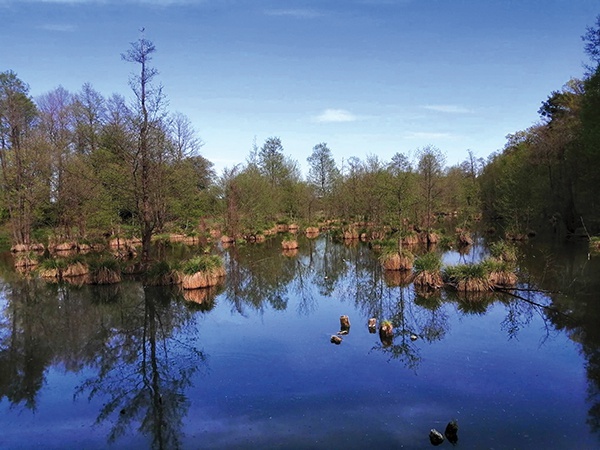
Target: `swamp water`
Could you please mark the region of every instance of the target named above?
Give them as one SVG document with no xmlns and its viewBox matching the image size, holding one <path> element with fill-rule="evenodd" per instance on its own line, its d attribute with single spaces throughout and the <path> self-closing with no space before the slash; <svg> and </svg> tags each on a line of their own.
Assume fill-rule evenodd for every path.
<svg viewBox="0 0 600 450">
<path fill-rule="evenodd" d="M 542 289 L 548 293 L 518 290 L 519 298 L 500 293 L 466 297 L 447 292 L 422 296 L 398 273 L 384 273 L 367 244 L 346 246 L 323 236 L 315 240 L 302 240 L 298 254 L 283 256 L 277 240 L 227 250 L 225 286 L 186 298 L 177 288 L 147 287 L 132 280 L 109 286 L 74 286 L 21 278 L 12 271 L 10 255 L 0 256 L 0 448 L 168 448 L 347 448 L 432 448 L 428 435 L 432 427 L 443 432 L 450 419 L 459 421 L 457 448 L 470 449 L 591 449 L 600 446 L 600 255 L 588 258 L 586 245 L 554 246 L 531 242 L 520 248 L 520 287 Z M 385 345 L 366 326 L 370 317 L 394 323 L 393 344 Z M 448 251 L 443 258 L 449 263 L 477 261 L 486 249 L 476 245 L 466 255 Z M 330 338 L 340 330 L 340 315 L 348 315 L 352 326 L 340 345 L 331 344 Z M 452 448 L 447 440 L 438 448 Z"/>
</svg>

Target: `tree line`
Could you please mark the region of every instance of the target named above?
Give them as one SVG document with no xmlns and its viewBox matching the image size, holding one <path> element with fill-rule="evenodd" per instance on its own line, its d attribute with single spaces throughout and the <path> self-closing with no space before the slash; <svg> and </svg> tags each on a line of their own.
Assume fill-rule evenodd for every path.
<svg viewBox="0 0 600 450">
<path fill-rule="evenodd" d="M 600 232 L 600 206 L 597 191 L 600 181 L 600 16 L 598 16 L 594 27 L 588 27 L 583 37 L 584 49 L 592 63 L 586 66 L 586 73 L 582 79 L 571 79 L 561 89 L 551 93 L 539 109 L 540 121 L 527 129 L 509 135 L 504 149 L 491 156 L 480 177 L 483 210 L 488 217 L 503 219 L 508 227 L 516 230 L 542 224 L 564 233 L 581 232 L 594 235 Z"/>
<path fill-rule="evenodd" d="M 198 233 L 200 223 L 217 224 L 228 236 L 239 237 L 269 228 L 278 221 L 296 221 L 313 225 L 333 219 L 346 223 L 360 222 L 405 231 L 417 228 L 431 229 L 440 215 L 453 214 L 466 223 L 480 216 L 502 220 L 508 228 L 522 231 L 541 223 L 572 233 L 584 223 L 590 232 L 600 232 L 600 211 L 594 191 L 600 180 L 600 15 L 583 37 L 586 51 L 592 61 L 583 80 L 571 80 L 541 104 L 539 124 L 508 136 L 505 147 L 485 161 L 469 149 L 462 163 L 447 167 L 444 152 L 430 145 L 414 150 L 411 155 L 398 152 L 387 162 L 372 153 L 362 160 L 354 156 L 336 163 L 326 142 L 317 143 L 307 159 L 309 171 L 304 179 L 295 161 L 286 156 L 281 137 L 268 137 L 260 147 L 255 141 L 245 162 L 216 174 L 213 164 L 200 154 L 202 143 L 186 115 L 169 111 L 152 59 L 156 47 L 144 37 L 133 42 L 121 58 L 136 69 L 130 78 L 131 98 L 116 93 L 106 98 L 87 83 L 75 94 L 60 87 L 33 99 L 26 84 L 13 71 L 0 72 L 0 219 L 14 244 L 27 244 L 40 240 L 49 233 L 56 239 L 91 239 L 132 229 L 142 241 L 143 258 L 148 259 L 152 235 L 164 232 Z"/>
</svg>

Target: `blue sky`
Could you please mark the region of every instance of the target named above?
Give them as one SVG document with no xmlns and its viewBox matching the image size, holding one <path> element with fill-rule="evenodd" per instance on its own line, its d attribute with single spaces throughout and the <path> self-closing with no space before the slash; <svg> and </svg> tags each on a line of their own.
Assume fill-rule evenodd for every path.
<svg viewBox="0 0 600 450">
<path fill-rule="evenodd" d="M 119 58 L 145 27 L 145 36 L 156 44 L 154 63 L 169 101 L 169 109 L 187 114 L 205 144 L 200 153 L 214 163 L 218 172 L 248 158 L 255 137 L 259 147 L 269 136 L 280 136 L 286 153 L 306 172 L 306 160 L 315 144 L 326 141 L 339 165 L 352 155 L 361 159 L 374 154 L 386 163 L 397 151 L 413 155 L 417 149 L 433 144 L 446 154 L 448 165 L 464 160 L 469 149 L 482 158 L 503 147 L 506 135 L 533 125 L 538 120 L 537 109 L 552 91 L 559 89 L 572 77 L 582 77 L 586 60 L 581 36 L 600 13 L 598 0 L 170 0 L 0 0 L 0 71 L 12 70 L 29 85 L 34 97 L 60 86 L 76 93 L 86 81 L 107 97 L 114 92 L 132 97 L 127 80 L 134 67 Z"/>
</svg>

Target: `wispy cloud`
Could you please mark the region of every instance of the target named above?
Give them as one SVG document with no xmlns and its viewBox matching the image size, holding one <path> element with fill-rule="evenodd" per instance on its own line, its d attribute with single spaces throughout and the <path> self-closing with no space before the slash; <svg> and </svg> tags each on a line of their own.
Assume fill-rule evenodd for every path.
<svg viewBox="0 0 600 450">
<path fill-rule="evenodd" d="M 280 17 L 284 16 L 302 19 L 309 19 L 321 17 L 324 15 L 322 12 L 312 9 L 271 9 L 263 11 L 266 15 Z"/>
<path fill-rule="evenodd" d="M 358 120 L 357 116 L 346 110 L 342 109 L 325 109 L 322 113 L 315 117 L 315 121 L 322 123 L 332 123 L 353 122 Z"/>
<path fill-rule="evenodd" d="M 54 32 L 72 32 L 76 30 L 76 26 L 68 24 L 45 24 L 38 27 L 38 28 L 42 30 Z"/>
<path fill-rule="evenodd" d="M 472 110 L 458 105 L 444 104 L 438 104 L 436 105 L 424 105 L 423 108 L 429 110 L 439 112 L 454 114 L 467 114 L 472 113 Z"/>
</svg>

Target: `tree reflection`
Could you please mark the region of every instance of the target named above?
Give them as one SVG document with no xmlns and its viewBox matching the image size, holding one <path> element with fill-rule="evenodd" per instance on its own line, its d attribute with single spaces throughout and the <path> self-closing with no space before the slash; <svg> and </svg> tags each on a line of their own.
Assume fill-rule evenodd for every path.
<svg viewBox="0 0 600 450">
<path fill-rule="evenodd" d="M 243 315 L 247 307 L 261 311 L 269 303 L 274 310 L 286 310 L 288 305 L 288 291 L 290 283 L 294 280 L 298 273 L 298 257 L 307 251 L 302 248 L 297 256 L 291 257 L 283 255 L 281 251 L 280 240 L 272 239 L 260 244 L 240 246 L 232 246 L 228 249 L 226 265 L 227 269 L 226 298 L 232 303 L 234 310 Z"/>
<path fill-rule="evenodd" d="M 5 288 L 4 293 L 7 302 L 0 326 L 0 401 L 5 396 L 12 405 L 23 404 L 26 408 L 36 410 L 37 395 L 44 382 L 45 369 L 52 359 L 51 342 L 47 340 L 45 323 L 39 319 L 45 316 L 52 307 L 47 301 L 45 284 L 36 279 L 22 279 L 12 283 Z"/>
<path fill-rule="evenodd" d="M 521 269 L 528 275 L 530 286 L 549 292 L 544 297 L 550 300 L 549 307 L 543 312 L 558 330 L 564 330 L 571 339 L 580 345 L 582 354 L 587 361 L 586 368 L 588 383 L 588 400 L 589 406 L 587 422 L 593 432 L 600 433 L 600 326 L 600 275 L 600 260 L 598 256 L 589 257 L 587 253 L 587 243 L 583 243 L 579 249 L 573 244 L 568 247 L 550 244 L 531 246 L 526 250 Z M 553 257 L 544 259 L 547 263 L 541 267 L 537 261 L 548 255 L 554 255 Z"/>
<path fill-rule="evenodd" d="M 112 418 L 114 423 L 109 436 L 109 442 L 114 442 L 136 422 L 141 433 L 151 437 L 152 448 L 179 448 L 182 422 L 190 405 L 184 391 L 191 385 L 191 377 L 206 360 L 205 355 L 194 346 L 194 335 L 185 342 L 177 332 L 180 327 L 188 327 L 186 336 L 190 336 L 190 326 L 193 316 L 181 302 L 171 302 L 174 291 L 156 287 L 142 287 L 136 295 L 122 302 L 120 306 L 119 323 L 111 325 L 111 334 L 98 354 L 95 363 L 98 373 L 78 387 L 76 396 L 88 391 L 89 400 L 99 395 L 106 400 L 97 418 L 97 424 Z"/>
</svg>

